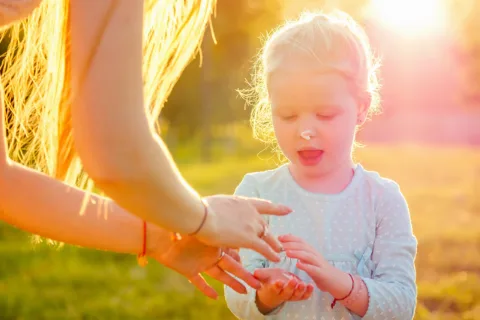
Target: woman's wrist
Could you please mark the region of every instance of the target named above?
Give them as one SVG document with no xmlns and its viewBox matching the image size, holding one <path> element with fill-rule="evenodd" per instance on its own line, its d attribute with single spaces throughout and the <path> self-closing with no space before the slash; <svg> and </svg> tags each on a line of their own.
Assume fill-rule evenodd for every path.
<svg viewBox="0 0 480 320">
<path fill-rule="evenodd" d="M 147 223 L 146 234 L 146 250 L 145 254 L 148 256 L 156 256 L 158 252 L 159 252 L 163 249 L 167 248 L 167 247 L 171 241 L 171 233 L 153 224 Z M 143 249 L 143 242 L 139 249 L 138 253 L 141 253 Z"/>
<path fill-rule="evenodd" d="M 199 224 L 197 228 L 194 232 L 195 232 L 194 236 L 196 236 L 200 241 L 203 239 L 209 239 L 216 235 L 216 231 L 217 227 L 216 224 L 216 213 L 208 203 L 207 199 L 202 199 L 201 201 L 203 208 L 203 215 L 201 223 Z"/>
</svg>

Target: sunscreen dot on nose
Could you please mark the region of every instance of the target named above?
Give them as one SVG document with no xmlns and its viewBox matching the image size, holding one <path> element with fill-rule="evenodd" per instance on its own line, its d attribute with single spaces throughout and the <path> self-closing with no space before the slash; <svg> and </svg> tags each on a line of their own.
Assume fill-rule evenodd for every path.
<svg viewBox="0 0 480 320">
<path fill-rule="evenodd" d="M 306 140 L 310 140 L 311 136 L 310 138 L 310 133 L 306 131 L 301 133 L 301 137 L 305 139 Z"/>
</svg>

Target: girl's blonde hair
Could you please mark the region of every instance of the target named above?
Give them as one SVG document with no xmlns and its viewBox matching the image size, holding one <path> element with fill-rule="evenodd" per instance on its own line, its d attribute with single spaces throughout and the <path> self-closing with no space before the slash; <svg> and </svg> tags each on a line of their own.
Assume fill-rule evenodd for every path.
<svg viewBox="0 0 480 320">
<path fill-rule="evenodd" d="M 379 60 L 374 57 L 367 36 L 362 28 L 346 13 L 339 11 L 335 11 L 328 14 L 324 13 L 304 12 L 296 21 L 288 21 L 277 29 L 264 40 L 264 45 L 258 56 L 253 69 L 251 88 L 239 91 L 242 97 L 253 107 L 250 121 L 255 138 L 271 146 L 275 151 L 279 151 L 274 132 L 272 121 L 271 107 L 267 87 L 269 78 L 280 68 L 286 59 L 293 57 L 310 61 L 320 67 L 322 71 L 327 72 L 331 71 L 339 73 L 349 80 L 359 101 L 369 103 L 369 115 L 378 110 L 380 101 L 378 92 L 379 86 L 377 75 Z"/>
<path fill-rule="evenodd" d="M 69 74 L 68 51 L 68 18 L 69 0 L 44 0 L 29 18 L 13 25 L 4 30 L 2 37 L 10 37 L 10 43 L 2 65 L 2 78 L 5 94 L 5 105 L 10 116 L 7 122 L 7 136 L 10 157 L 14 160 L 50 175 L 87 190 L 93 190 L 93 182 L 83 173 L 81 164 L 74 150 L 69 102 L 70 94 L 68 83 Z M 192 0 L 170 1 L 146 0 L 144 20 L 144 68 L 145 100 L 149 108 L 148 116 L 152 124 L 158 119 L 161 110 L 174 85 L 187 65 L 198 51 L 207 25 L 215 7 L 216 0 Z"/>
</svg>

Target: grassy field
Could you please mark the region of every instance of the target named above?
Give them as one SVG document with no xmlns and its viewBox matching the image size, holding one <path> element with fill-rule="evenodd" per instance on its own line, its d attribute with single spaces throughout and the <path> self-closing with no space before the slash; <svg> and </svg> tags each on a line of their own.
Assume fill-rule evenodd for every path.
<svg viewBox="0 0 480 320">
<path fill-rule="evenodd" d="M 232 319 L 221 297 L 219 301 L 211 301 L 198 294 L 183 278 L 153 262 L 145 270 L 136 266 L 135 257 L 107 253 L 67 246 L 58 250 L 43 244 L 33 247 L 27 234 L 0 224 L 0 319 L 205 319 Z M 399 182 L 410 206 L 414 228 L 419 241 L 419 250 L 416 262 L 419 302 L 415 319 L 480 319 L 480 151 L 469 150 L 410 147 L 381 147 L 377 146 L 358 150 L 357 158 L 367 169 L 374 170 Z M 202 194 L 231 193 L 245 172 L 265 169 L 276 165 L 271 161 L 254 156 L 222 159 L 212 164 L 186 164 L 181 166 L 182 173 Z"/>
</svg>

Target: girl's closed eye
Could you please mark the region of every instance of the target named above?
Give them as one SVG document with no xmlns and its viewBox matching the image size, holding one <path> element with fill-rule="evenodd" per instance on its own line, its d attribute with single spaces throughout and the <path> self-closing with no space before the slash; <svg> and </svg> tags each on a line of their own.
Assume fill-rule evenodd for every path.
<svg viewBox="0 0 480 320">
<path fill-rule="evenodd" d="M 337 115 L 336 113 L 331 114 L 333 113 L 327 114 L 317 113 L 316 115 L 317 119 L 324 120 L 330 120 L 334 119 Z"/>
<path fill-rule="evenodd" d="M 274 111 L 274 115 L 281 119 L 281 120 L 290 121 L 294 121 L 297 117 L 298 116 L 294 113 L 290 111 L 286 111 L 286 110 L 282 112 L 278 111 Z"/>
<path fill-rule="evenodd" d="M 292 121 L 296 119 L 298 117 L 295 115 L 285 115 L 281 116 L 282 119 L 288 121 Z"/>
</svg>

